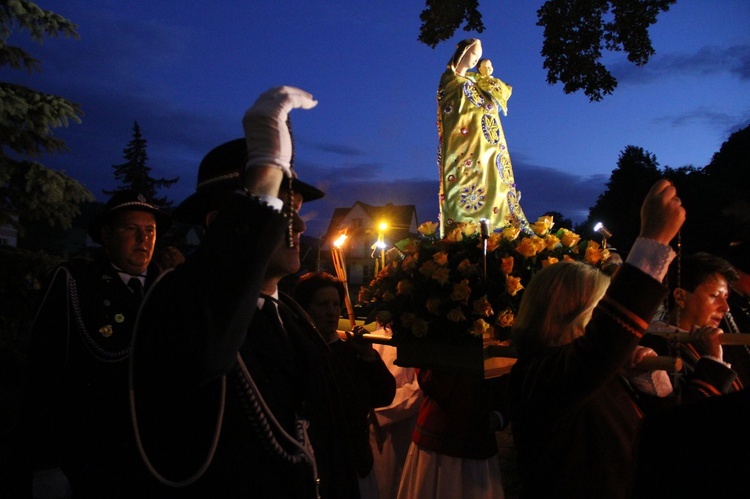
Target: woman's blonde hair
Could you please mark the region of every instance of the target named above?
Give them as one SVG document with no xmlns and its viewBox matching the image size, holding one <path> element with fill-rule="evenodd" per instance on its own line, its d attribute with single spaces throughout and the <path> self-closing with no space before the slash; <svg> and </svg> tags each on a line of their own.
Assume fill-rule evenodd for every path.
<svg viewBox="0 0 750 499">
<path fill-rule="evenodd" d="M 547 347 L 562 346 L 582 335 L 594 309 L 609 285 L 610 278 L 593 266 L 580 262 L 563 261 L 543 268 L 533 276 L 524 292 L 512 331 L 512 342 L 520 354 Z"/>
</svg>

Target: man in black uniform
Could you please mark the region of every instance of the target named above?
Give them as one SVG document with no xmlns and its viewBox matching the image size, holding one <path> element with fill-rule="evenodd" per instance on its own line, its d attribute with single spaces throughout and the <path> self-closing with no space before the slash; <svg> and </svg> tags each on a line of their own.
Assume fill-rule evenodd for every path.
<svg viewBox="0 0 750 499">
<path fill-rule="evenodd" d="M 75 498 L 130 497 L 147 474 L 138 457 L 130 423 L 127 386 L 129 345 L 138 310 L 143 294 L 158 276 L 159 268 L 151 262 L 157 234 L 168 228 L 170 217 L 151 204 L 143 195 L 132 192 L 121 192 L 112 196 L 101 215 L 92 223 L 88 233 L 94 241 L 103 245 L 102 251 L 91 261 L 72 261 L 56 269 L 36 316 L 30 338 L 31 378 L 30 382 L 29 447 L 33 475 L 32 486 L 34 498 L 68 497 L 71 491 Z"/>
<path fill-rule="evenodd" d="M 174 486 L 180 497 L 291 497 L 358 498 L 356 475 L 346 452 L 344 432 L 335 428 L 341 418 L 340 395 L 327 361 L 327 346 L 302 310 L 278 290 L 278 280 L 300 269 L 299 244 L 305 225 L 298 213 L 303 201 L 318 199 L 324 193 L 298 180 L 292 168 L 291 138 L 286 119 L 292 108 L 312 108 L 316 103 L 308 93 L 293 87 L 279 87 L 262 94 L 244 117 L 245 138 L 221 144 L 206 155 L 200 166 L 196 192 L 182 203 L 175 212 L 176 219 L 206 226 L 206 236 L 196 251 L 183 264 L 163 277 L 144 303 L 136 332 L 132 364 L 134 412 L 144 454 L 157 478 Z"/>
</svg>

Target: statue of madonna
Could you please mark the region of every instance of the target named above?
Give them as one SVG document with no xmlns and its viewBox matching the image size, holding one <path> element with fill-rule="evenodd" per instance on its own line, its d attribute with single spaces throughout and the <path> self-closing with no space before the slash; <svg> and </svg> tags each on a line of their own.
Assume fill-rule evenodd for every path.
<svg viewBox="0 0 750 499">
<path fill-rule="evenodd" d="M 509 224 L 523 228 L 529 224 L 520 206 L 520 192 L 516 188 L 510 157 L 500 119 L 500 109 L 507 114 L 507 101 L 511 94 L 512 88 L 492 75 L 492 63 L 489 59 L 480 60 L 483 48 L 479 39 L 471 38 L 458 43 L 456 50 L 440 80 L 437 96 L 438 111 L 437 120 L 439 139 L 438 161 L 440 173 L 439 195 L 441 236 L 445 236 L 458 222 L 479 224 L 482 218 L 489 220 L 490 230 L 500 229 Z M 468 72 L 479 63 L 478 73 Z"/>
</svg>

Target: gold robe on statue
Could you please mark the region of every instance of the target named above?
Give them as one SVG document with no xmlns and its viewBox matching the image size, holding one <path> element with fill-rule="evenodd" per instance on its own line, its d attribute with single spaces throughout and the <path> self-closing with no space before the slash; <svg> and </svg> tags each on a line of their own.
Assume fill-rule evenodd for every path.
<svg viewBox="0 0 750 499">
<path fill-rule="evenodd" d="M 438 161 L 440 172 L 440 187 L 439 194 L 441 235 L 445 236 L 458 222 L 478 223 L 483 217 L 489 220 L 490 230 L 503 228 L 509 223 L 524 228 L 528 223 L 519 203 L 520 191 L 517 192 L 510 158 L 500 119 L 499 109 L 507 112 L 507 101 L 511 93 L 511 87 L 498 79 L 468 72 L 464 78 L 448 68 L 441 78 L 437 96 L 438 110 L 437 121 L 439 137 Z"/>
</svg>

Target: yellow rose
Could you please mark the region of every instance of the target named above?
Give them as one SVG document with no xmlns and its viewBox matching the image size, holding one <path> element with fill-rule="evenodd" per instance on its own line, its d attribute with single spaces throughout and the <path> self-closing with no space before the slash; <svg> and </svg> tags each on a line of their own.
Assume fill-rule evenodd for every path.
<svg viewBox="0 0 750 499">
<path fill-rule="evenodd" d="M 545 250 L 546 248 L 546 240 L 535 236 L 532 236 L 528 239 L 531 239 L 531 243 L 533 244 L 537 252 L 538 253 Z"/>
<path fill-rule="evenodd" d="M 463 233 L 461 229 L 462 228 L 457 227 L 453 229 L 445 236 L 444 240 L 448 241 L 449 242 L 459 242 L 463 240 Z"/>
<path fill-rule="evenodd" d="M 464 279 L 459 283 L 454 284 L 452 292 L 450 297 L 453 301 L 462 303 L 467 304 L 471 293 L 471 289 L 469 286 L 469 281 L 466 279 Z"/>
<path fill-rule="evenodd" d="M 489 324 L 480 318 L 480 319 L 475 320 L 472 326 L 471 333 L 474 336 L 491 338 L 494 334 L 494 328 Z"/>
<path fill-rule="evenodd" d="M 458 229 L 460 229 L 464 237 L 470 236 L 477 232 L 478 228 L 478 224 L 471 222 L 461 222 L 456 224 Z"/>
<path fill-rule="evenodd" d="M 487 240 L 487 250 L 489 253 L 494 252 L 498 248 L 500 243 L 502 239 L 502 233 L 492 232 L 489 236 Z"/>
<path fill-rule="evenodd" d="M 559 259 L 555 257 L 549 256 L 549 257 L 542 261 L 542 267 L 545 267 L 553 264 L 558 263 Z"/>
<path fill-rule="evenodd" d="M 413 283 L 408 279 L 403 279 L 398 282 L 397 287 L 397 295 L 412 295 L 414 288 Z"/>
<path fill-rule="evenodd" d="M 509 226 L 511 227 L 506 227 L 502 232 L 502 238 L 506 240 L 511 241 L 515 240 L 521 232 L 520 228 Z"/>
<path fill-rule="evenodd" d="M 438 268 L 437 264 L 433 260 L 428 260 L 419 268 L 419 272 L 426 278 L 431 278 L 434 273 Z"/>
<path fill-rule="evenodd" d="M 511 309 L 508 308 L 501 313 L 496 320 L 496 324 L 500 327 L 509 327 L 513 326 L 515 319 L 514 315 Z"/>
<path fill-rule="evenodd" d="M 448 255 L 445 251 L 441 251 L 434 254 L 432 260 L 438 265 L 443 266 L 447 265 L 448 261 Z"/>
<path fill-rule="evenodd" d="M 505 275 L 512 273 L 515 262 L 514 258 L 511 256 L 507 257 L 503 257 L 501 261 L 502 261 L 501 270 Z"/>
<path fill-rule="evenodd" d="M 425 306 L 429 313 L 436 315 L 439 315 L 440 311 L 441 299 L 436 296 L 431 296 L 425 301 Z"/>
<path fill-rule="evenodd" d="M 457 269 L 461 274 L 463 276 L 470 276 L 476 274 L 478 269 L 478 264 L 472 264 L 469 259 L 464 259 L 458 264 Z"/>
<path fill-rule="evenodd" d="M 488 317 L 493 314 L 493 310 L 491 305 L 486 296 L 484 296 L 474 301 L 473 306 L 473 313 L 482 316 Z"/>
<path fill-rule="evenodd" d="M 418 253 L 410 254 L 406 256 L 402 262 L 401 268 L 405 271 L 409 272 L 415 269 L 418 263 Z"/>
<path fill-rule="evenodd" d="M 411 330 L 412 334 L 416 337 L 423 337 L 427 334 L 429 327 L 429 323 L 425 320 L 421 318 L 415 318 L 411 324 Z"/>
<path fill-rule="evenodd" d="M 602 261 L 607 259 L 610 255 L 609 249 L 602 249 L 599 244 L 592 240 L 590 240 L 586 249 L 585 255 L 585 259 L 589 264 L 595 265 Z"/>
<path fill-rule="evenodd" d="M 601 259 L 601 254 L 599 244 L 592 240 L 589 240 L 585 252 L 585 261 L 595 266 Z"/>
<path fill-rule="evenodd" d="M 467 320 L 463 313 L 463 312 L 460 306 L 454 308 L 447 313 L 447 319 L 453 322 L 459 322 Z"/>
<path fill-rule="evenodd" d="M 571 248 L 577 244 L 580 240 L 580 236 L 571 231 L 564 228 L 560 230 L 562 231 L 560 239 L 563 246 L 567 248 Z"/>
<path fill-rule="evenodd" d="M 391 275 L 397 272 L 397 270 L 393 264 L 385 266 L 382 271 L 378 274 L 378 277 L 384 276 L 386 277 Z"/>
<path fill-rule="evenodd" d="M 521 283 L 521 278 L 508 275 L 506 278 L 506 287 L 507 291 L 511 296 L 515 296 L 520 290 L 524 289 L 524 287 Z"/>
<path fill-rule="evenodd" d="M 563 261 L 568 261 L 573 262 L 571 261 L 576 261 L 575 259 L 566 254 L 563 257 Z"/>
<path fill-rule="evenodd" d="M 547 234 L 554 224 L 553 217 L 549 216 L 544 216 L 538 218 L 537 222 L 530 224 L 531 229 L 536 235 L 541 237 Z"/>
<path fill-rule="evenodd" d="M 420 240 L 415 239 L 414 240 L 410 240 L 404 248 L 404 250 L 403 250 L 405 254 L 415 254 L 419 251 L 421 244 Z"/>
<path fill-rule="evenodd" d="M 446 267 L 442 267 L 435 270 L 432 275 L 431 278 L 436 281 L 442 285 L 446 284 L 449 280 L 450 274 L 450 269 Z"/>
<path fill-rule="evenodd" d="M 560 239 L 555 236 L 556 235 L 551 234 L 547 234 L 544 239 L 547 251 L 548 250 L 554 250 L 556 246 L 560 244 Z"/>
<path fill-rule="evenodd" d="M 540 250 L 539 241 L 543 241 L 539 238 L 535 236 L 531 236 L 521 240 L 516 247 L 515 250 L 519 253 L 526 258 L 534 257 Z"/>
<path fill-rule="evenodd" d="M 417 229 L 418 232 L 424 236 L 431 236 L 435 234 L 439 225 L 438 223 L 429 221 L 431 222 L 425 222 L 420 225 Z"/>
</svg>

